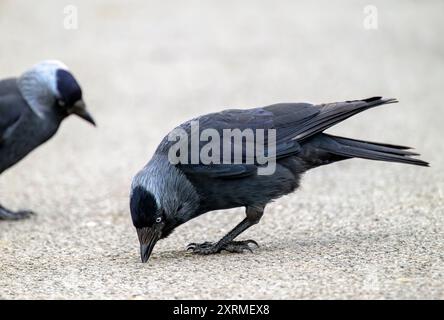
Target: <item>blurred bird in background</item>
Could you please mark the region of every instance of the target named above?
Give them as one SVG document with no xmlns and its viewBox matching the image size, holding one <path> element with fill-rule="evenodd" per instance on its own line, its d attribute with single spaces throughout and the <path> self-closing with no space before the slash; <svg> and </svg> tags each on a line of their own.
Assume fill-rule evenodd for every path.
<svg viewBox="0 0 444 320">
<path fill-rule="evenodd" d="M 81 87 L 66 66 L 62 62 L 49 60 L 37 64 L 17 78 L 11 78 L 0 80 L 0 174 L 21 160 L 34 149 L 48 140 L 56 133 L 61 122 L 72 113 L 95 125 L 94 120 L 87 110 L 83 100 Z M 0 220 L 18 220 L 29 216 L 33 211 L 24 210 L 16 212 L 7 209 L 0 205 Z"/>
</svg>

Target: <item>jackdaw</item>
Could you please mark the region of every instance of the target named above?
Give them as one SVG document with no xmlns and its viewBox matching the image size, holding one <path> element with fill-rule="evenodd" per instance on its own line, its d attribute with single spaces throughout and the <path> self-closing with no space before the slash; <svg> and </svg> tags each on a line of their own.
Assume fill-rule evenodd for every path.
<svg viewBox="0 0 444 320">
<path fill-rule="evenodd" d="M 74 113 L 95 126 L 93 118 L 88 112 L 82 97 L 82 91 L 77 81 L 64 64 L 58 61 L 47 60 L 37 64 L 17 78 L 11 78 L 0 80 L 0 174 L 15 164 L 37 147 L 45 142 L 55 134 L 62 120 Z M 0 220 L 18 220 L 29 216 L 33 212 L 25 210 L 16 212 L 7 209 L 0 205 Z"/>
<path fill-rule="evenodd" d="M 253 142 L 247 138 L 242 140 L 241 161 L 234 161 L 232 155 L 227 156 L 233 161 L 226 164 L 227 155 L 223 155 L 221 150 L 213 149 L 220 161 L 205 162 L 200 159 L 196 162 L 189 161 L 190 155 L 184 156 L 185 161 L 172 161 L 171 150 L 176 150 L 177 139 L 172 139 L 171 133 L 161 142 L 150 161 L 133 179 L 130 197 L 130 208 L 132 220 L 138 234 L 142 262 L 147 262 L 157 241 L 168 236 L 176 227 L 209 211 L 239 207 L 246 207 L 246 218 L 218 242 L 192 243 L 187 248 L 195 253 L 204 255 L 218 253 L 224 250 L 231 252 L 251 251 L 251 244 L 258 245 L 254 240 L 234 241 L 242 232 L 260 221 L 266 205 L 271 201 L 292 192 L 298 188 L 300 179 L 303 173 L 310 169 L 345 159 L 356 158 L 394 162 L 423 166 L 428 166 L 428 163 L 411 157 L 419 154 L 408 151 L 409 147 L 351 139 L 322 133 L 328 128 L 360 112 L 376 106 L 397 102 L 397 99 L 384 99 L 380 96 L 367 99 L 314 105 L 307 103 L 281 103 L 259 108 L 243 110 L 228 110 L 199 117 L 182 124 L 173 131 L 182 131 L 189 135 L 193 135 L 193 121 L 199 124 L 198 132 L 202 133 L 208 128 L 222 136 L 225 129 L 252 129 L 256 139 L 260 130 L 274 129 L 274 153 L 265 144 L 271 139 L 265 140 L 263 148 L 276 159 L 275 171 L 271 174 L 259 174 L 259 170 L 264 166 L 255 153 L 251 160 L 243 149 Z M 198 152 L 202 151 L 203 146 L 208 139 L 202 139 L 198 144 Z M 184 152 L 193 151 L 192 142 L 185 140 L 188 148 Z M 227 151 L 231 153 L 236 146 L 235 142 Z"/>
</svg>

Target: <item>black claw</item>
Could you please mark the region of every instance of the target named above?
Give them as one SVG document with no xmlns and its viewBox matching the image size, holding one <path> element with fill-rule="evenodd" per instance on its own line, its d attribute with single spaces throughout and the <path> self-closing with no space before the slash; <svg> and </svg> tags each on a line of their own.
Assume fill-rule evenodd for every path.
<svg viewBox="0 0 444 320">
<path fill-rule="evenodd" d="M 260 247 L 258 243 L 254 240 L 246 240 L 245 242 L 247 245 L 251 243 L 252 244 L 254 244 L 258 249 Z"/>
<path fill-rule="evenodd" d="M 192 243 L 187 246 L 187 251 L 192 251 L 196 254 L 206 255 L 218 253 L 222 251 L 222 250 L 233 253 L 241 253 L 245 251 L 253 252 L 253 251 L 249 244 L 253 244 L 257 247 L 259 247 L 258 243 L 253 240 L 247 240 L 243 241 L 233 241 L 221 246 L 216 243 L 206 242 L 200 244 Z"/>
<path fill-rule="evenodd" d="M 25 219 L 30 217 L 31 216 L 36 214 L 32 211 L 27 210 L 23 210 L 15 212 L 11 211 L 0 206 L 0 220 L 6 220 L 15 221 Z"/>
<path fill-rule="evenodd" d="M 195 247 L 197 244 L 195 243 L 191 243 L 187 245 L 187 250 L 188 250 Z"/>
<path fill-rule="evenodd" d="M 35 215 L 35 212 L 28 210 L 20 210 L 22 211 L 18 211 L 17 214 L 18 215 L 25 217 L 27 217 Z"/>
</svg>

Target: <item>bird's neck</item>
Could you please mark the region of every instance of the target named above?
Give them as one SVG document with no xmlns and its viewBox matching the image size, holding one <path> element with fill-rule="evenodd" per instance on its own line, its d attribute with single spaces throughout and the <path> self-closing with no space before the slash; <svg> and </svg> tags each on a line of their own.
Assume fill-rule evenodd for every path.
<svg viewBox="0 0 444 320">
<path fill-rule="evenodd" d="M 31 73 L 26 73 L 17 79 L 17 84 L 21 94 L 32 110 L 36 114 L 40 117 L 44 119 L 46 113 L 54 113 L 54 106 L 56 102 L 56 99 L 51 89 L 44 80 L 40 78 L 37 74 L 29 72 Z"/>
</svg>

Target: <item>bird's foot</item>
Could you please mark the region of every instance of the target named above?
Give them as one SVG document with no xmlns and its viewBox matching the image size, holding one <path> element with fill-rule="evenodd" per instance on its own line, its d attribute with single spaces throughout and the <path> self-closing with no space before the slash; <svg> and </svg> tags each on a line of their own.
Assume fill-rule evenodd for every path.
<svg viewBox="0 0 444 320">
<path fill-rule="evenodd" d="M 11 220 L 9 221 L 19 220 L 27 218 L 35 214 L 34 213 L 33 211 L 25 210 L 21 210 L 16 212 L 12 211 L 0 206 L 0 220 Z"/>
<path fill-rule="evenodd" d="M 187 251 L 192 251 L 194 254 L 207 255 L 218 253 L 222 250 L 217 246 L 217 243 L 207 242 L 205 242 L 200 244 L 194 243 L 192 243 L 187 246 Z"/>
<path fill-rule="evenodd" d="M 187 246 L 187 251 L 191 251 L 195 254 L 204 255 L 208 255 L 212 254 L 219 253 L 224 250 L 233 253 L 241 253 L 247 251 L 253 252 L 250 243 L 257 247 L 259 247 L 258 243 L 253 240 L 245 240 L 243 241 L 232 241 L 225 244 L 207 242 L 201 243 L 203 244 L 192 243 Z"/>
</svg>

